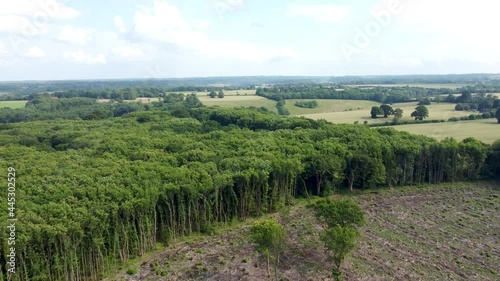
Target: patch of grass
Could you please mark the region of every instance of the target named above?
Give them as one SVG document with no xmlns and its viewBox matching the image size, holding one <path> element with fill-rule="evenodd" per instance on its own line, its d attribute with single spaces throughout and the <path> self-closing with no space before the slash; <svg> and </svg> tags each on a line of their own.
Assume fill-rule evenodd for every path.
<svg viewBox="0 0 500 281">
<path fill-rule="evenodd" d="M 130 275 L 134 275 L 138 273 L 139 273 L 139 269 L 137 268 L 130 268 L 127 270 L 127 274 Z"/>
<path fill-rule="evenodd" d="M 21 108 L 25 108 L 27 101 L 23 100 L 21 101 L 0 101 L 0 109 L 5 107 L 14 109 Z"/>
</svg>

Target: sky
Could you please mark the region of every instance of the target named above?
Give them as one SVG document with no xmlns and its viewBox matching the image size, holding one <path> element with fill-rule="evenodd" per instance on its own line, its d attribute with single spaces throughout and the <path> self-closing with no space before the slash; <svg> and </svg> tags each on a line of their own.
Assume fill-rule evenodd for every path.
<svg viewBox="0 0 500 281">
<path fill-rule="evenodd" d="M 500 1 L 490 0 L 328 0 L 143 0 L 15 0 L 0 0 L 0 81 L 35 80 L 100 79 L 283 75 L 316 76 L 427 74 L 473 73 L 500 73 L 500 36 L 498 32 Z"/>
</svg>

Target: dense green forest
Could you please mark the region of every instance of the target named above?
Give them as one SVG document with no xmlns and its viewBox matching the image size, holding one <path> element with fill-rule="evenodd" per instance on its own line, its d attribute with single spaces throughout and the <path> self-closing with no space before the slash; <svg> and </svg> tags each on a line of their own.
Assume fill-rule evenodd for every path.
<svg viewBox="0 0 500 281">
<path fill-rule="evenodd" d="M 204 107 L 195 95 L 169 94 L 162 101 L 150 105 L 118 103 L 100 104 L 89 98 L 53 98 L 44 94 L 30 101 L 26 107 L 13 112 L 31 114 L 29 119 L 0 123 L 0 165 L 6 174 L 8 166 L 16 169 L 16 211 L 19 222 L 16 231 L 17 272 L 14 280 L 99 280 L 122 263 L 153 249 L 156 243 L 167 244 L 177 236 L 206 231 L 215 223 L 225 223 L 274 211 L 291 202 L 298 196 L 327 195 L 340 189 L 368 188 L 381 185 L 395 186 L 468 180 L 499 175 L 500 164 L 499 143 L 489 146 L 471 138 L 458 142 L 450 138 L 440 142 L 424 136 L 417 136 L 387 128 L 374 130 L 362 125 L 333 125 L 324 121 L 315 121 L 303 118 L 285 117 L 260 109 L 229 109 Z M 6 233 L 2 232 L 0 280 L 6 280 Z M 0 226 L 5 229 L 6 215 L 3 211 Z M 2 116 L 12 110 L 0 110 Z"/>
</svg>

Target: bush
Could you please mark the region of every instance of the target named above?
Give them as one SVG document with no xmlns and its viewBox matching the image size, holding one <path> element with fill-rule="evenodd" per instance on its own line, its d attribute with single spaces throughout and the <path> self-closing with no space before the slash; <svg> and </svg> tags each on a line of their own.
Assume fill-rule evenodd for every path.
<svg viewBox="0 0 500 281">
<path fill-rule="evenodd" d="M 130 268 L 127 270 L 127 274 L 130 275 L 134 275 L 138 273 L 139 273 L 139 269 L 137 268 Z"/>
</svg>

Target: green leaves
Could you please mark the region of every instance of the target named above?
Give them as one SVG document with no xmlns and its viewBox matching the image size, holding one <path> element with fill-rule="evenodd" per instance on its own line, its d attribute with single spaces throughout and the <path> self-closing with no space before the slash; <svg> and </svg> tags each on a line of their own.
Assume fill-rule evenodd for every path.
<svg viewBox="0 0 500 281">
<path fill-rule="evenodd" d="M 337 226 L 346 227 L 354 227 L 363 225 L 365 221 L 365 214 L 360 205 L 350 199 L 340 198 L 342 199 L 334 199 L 326 198 L 316 202 L 315 204 L 311 206 L 314 210 L 317 218 L 325 227 L 333 227 Z"/>
<path fill-rule="evenodd" d="M 250 232 L 251 241 L 258 245 L 257 246 L 258 251 L 262 253 L 276 251 L 280 247 L 284 240 L 285 236 L 285 232 L 280 224 L 273 220 L 265 220 L 263 221 L 258 221 L 254 222 L 252 226 Z"/>
</svg>

